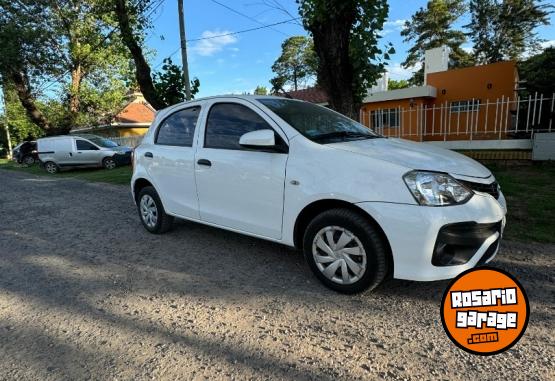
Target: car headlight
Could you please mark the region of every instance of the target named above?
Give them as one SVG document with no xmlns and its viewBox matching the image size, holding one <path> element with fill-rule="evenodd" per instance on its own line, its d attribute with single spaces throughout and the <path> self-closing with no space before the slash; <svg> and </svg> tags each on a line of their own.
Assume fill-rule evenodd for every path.
<svg viewBox="0 0 555 381">
<path fill-rule="evenodd" d="M 403 178 L 408 188 L 411 192 L 418 203 L 425 206 L 446 206 L 460 204 L 464 203 L 470 199 L 474 193 L 463 185 L 447 174 L 441 173 L 421 171 L 413 171 L 406 174 Z"/>
</svg>

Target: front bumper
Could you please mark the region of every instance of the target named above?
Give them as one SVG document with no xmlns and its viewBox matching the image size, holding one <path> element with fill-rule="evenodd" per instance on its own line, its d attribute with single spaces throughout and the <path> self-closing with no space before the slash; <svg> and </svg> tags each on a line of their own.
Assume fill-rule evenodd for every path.
<svg viewBox="0 0 555 381">
<path fill-rule="evenodd" d="M 127 152 L 123 154 L 121 154 L 117 153 L 113 155 L 113 158 L 118 166 L 128 165 L 131 164 L 131 152 Z"/>
<path fill-rule="evenodd" d="M 377 221 L 386 234 L 392 250 L 394 265 L 393 278 L 420 281 L 430 281 L 454 278 L 462 272 L 479 265 L 490 262 L 496 255 L 505 225 L 506 205 L 502 192 L 497 200 L 489 194 L 475 194 L 466 204 L 447 207 L 426 207 L 417 205 L 371 202 L 357 204 Z M 438 245 L 455 245 L 448 248 L 454 254 L 450 259 L 448 254 L 442 253 L 438 254 Z"/>
</svg>

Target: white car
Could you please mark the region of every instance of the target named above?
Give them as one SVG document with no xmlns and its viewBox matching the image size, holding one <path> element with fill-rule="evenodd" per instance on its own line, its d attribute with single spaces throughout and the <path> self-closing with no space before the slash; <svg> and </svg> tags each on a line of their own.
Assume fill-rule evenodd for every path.
<svg viewBox="0 0 555 381">
<path fill-rule="evenodd" d="M 449 279 L 468 269 L 491 261 L 496 254 L 505 224 L 506 207 L 505 200 L 492 173 L 476 161 L 457 153 L 425 144 L 379 136 L 366 127 L 331 110 L 309 103 L 277 97 L 243 96 L 225 96 L 208 98 L 180 104 L 160 111 L 134 155 L 131 188 L 144 228 L 153 233 L 162 233 L 170 228 L 174 217 L 185 219 L 280 243 L 303 250 L 307 261 L 316 276 L 327 286 L 339 292 L 352 293 L 374 288 L 387 277 L 420 281 Z"/>
</svg>

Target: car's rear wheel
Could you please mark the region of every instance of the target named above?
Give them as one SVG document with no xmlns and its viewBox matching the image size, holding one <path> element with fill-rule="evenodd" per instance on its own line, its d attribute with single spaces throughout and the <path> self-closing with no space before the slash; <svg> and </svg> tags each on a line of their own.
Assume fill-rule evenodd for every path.
<svg viewBox="0 0 555 381">
<path fill-rule="evenodd" d="M 161 234 L 166 232 L 171 229 L 173 221 L 173 217 L 166 214 L 161 201 L 155 189 L 151 186 L 147 186 L 140 191 L 137 198 L 137 204 L 139 215 L 144 227 L 150 232 L 156 234 Z"/>
<path fill-rule="evenodd" d="M 117 164 L 115 160 L 111 157 L 107 157 L 103 159 L 102 163 L 104 168 L 110 170 L 116 168 Z"/>
<path fill-rule="evenodd" d="M 29 155 L 28 155 L 24 157 L 22 161 L 23 164 L 29 166 L 34 164 L 35 162 L 35 158 L 33 156 Z"/>
<path fill-rule="evenodd" d="M 318 279 L 326 286 L 336 291 L 348 294 L 356 293 L 376 288 L 385 278 L 387 273 L 387 246 L 376 228 L 360 213 L 346 209 L 334 209 L 321 213 L 310 223 L 305 232 L 303 243 L 303 249 L 307 262 Z"/>
<path fill-rule="evenodd" d="M 44 166 L 45 169 L 48 173 L 53 174 L 57 173 L 59 170 L 59 168 L 57 164 L 51 161 L 49 161 L 45 163 Z"/>
</svg>

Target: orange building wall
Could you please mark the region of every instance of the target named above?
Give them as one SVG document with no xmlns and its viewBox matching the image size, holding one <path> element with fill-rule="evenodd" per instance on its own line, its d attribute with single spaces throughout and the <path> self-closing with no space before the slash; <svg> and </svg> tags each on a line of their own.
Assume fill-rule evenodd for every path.
<svg viewBox="0 0 555 381">
<path fill-rule="evenodd" d="M 427 74 L 427 84 L 434 87 L 438 90 L 435 104 L 441 104 L 452 101 L 475 99 L 480 99 L 484 102 L 488 100 L 492 102 L 503 97 L 509 97 L 514 98 L 516 95 L 516 85 L 518 81 L 518 74 L 515 62 L 503 62 L 488 65 L 472 67 L 460 69 L 454 69 L 443 72 Z M 491 84 L 491 88 L 487 87 Z"/>
<path fill-rule="evenodd" d="M 515 62 L 503 62 L 494 64 L 460 69 L 455 69 L 443 72 L 428 74 L 427 84 L 437 89 L 437 98 L 419 98 L 370 103 L 364 104 L 361 109 L 361 122 L 370 127 L 374 128 L 370 119 L 371 111 L 384 109 L 397 108 L 402 108 L 401 128 L 385 128 L 382 133 L 387 136 L 398 136 L 414 140 L 466 140 L 478 135 L 482 139 L 500 138 L 499 132 L 502 128 L 510 129 L 515 108 L 515 103 L 506 104 L 507 100 L 516 101 L 516 89 L 518 80 L 518 73 Z M 463 112 L 451 112 L 451 103 L 457 101 L 471 101 L 480 100 L 480 106 L 477 111 Z M 504 101 L 503 105 L 498 105 L 497 101 Z M 419 126 L 415 123 L 418 118 Z M 486 107 L 487 102 L 491 103 Z"/>
</svg>

